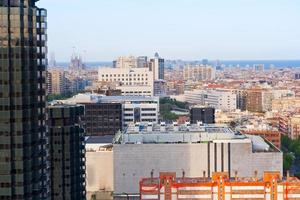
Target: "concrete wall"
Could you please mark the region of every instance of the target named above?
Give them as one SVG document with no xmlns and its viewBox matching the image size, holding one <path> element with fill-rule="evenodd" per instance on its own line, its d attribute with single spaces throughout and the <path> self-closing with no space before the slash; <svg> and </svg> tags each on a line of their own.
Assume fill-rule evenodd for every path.
<svg viewBox="0 0 300 200">
<path fill-rule="evenodd" d="M 139 182 L 142 178 L 149 177 L 153 168 L 154 172 L 154 176 L 158 177 L 160 172 L 176 172 L 178 176 L 182 176 L 182 172 L 184 169 L 186 177 L 202 177 L 204 171 L 211 176 L 214 171 L 230 171 L 230 175 L 233 177 L 236 170 L 238 171 L 238 176 L 253 176 L 256 169 L 259 175 L 262 175 L 264 171 L 279 171 L 282 173 L 282 153 L 252 153 L 252 143 L 231 143 L 230 145 L 227 143 L 202 143 L 200 144 L 136 144 L 114 145 L 114 193 L 117 194 L 126 193 L 133 194 L 139 192 Z"/>
<path fill-rule="evenodd" d="M 113 152 L 111 151 L 100 151 L 96 152 L 86 152 L 86 184 L 87 184 L 86 188 L 87 192 L 93 192 L 101 190 L 109 191 L 113 191 Z"/>
<path fill-rule="evenodd" d="M 283 174 L 283 164 L 282 153 L 274 152 L 268 152 L 252 153 L 252 150 L 251 145 L 247 146 L 244 145 L 246 144 L 232 144 L 231 147 L 231 152 L 232 156 L 231 163 L 232 165 L 231 170 L 231 174 L 233 177 L 236 170 L 238 172 L 238 176 L 244 176 L 249 177 L 254 176 L 254 172 L 256 171 L 258 172 L 258 176 L 263 176 L 263 172 L 266 171 L 279 171 Z"/>
</svg>

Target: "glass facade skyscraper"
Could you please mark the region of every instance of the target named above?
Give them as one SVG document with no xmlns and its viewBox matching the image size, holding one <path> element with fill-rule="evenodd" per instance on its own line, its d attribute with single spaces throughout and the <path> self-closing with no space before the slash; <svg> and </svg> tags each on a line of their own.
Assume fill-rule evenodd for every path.
<svg viewBox="0 0 300 200">
<path fill-rule="evenodd" d="M 0 199 L 3 200 L 41 200 L 50 198 L 49 160 L 48 144 L 46 132 L 46 113 L 45 109 L 46 105 L 45 97 L 46 93 L 46 85 L 45 81 L 46 73 L 46 10 L 37 8 L 35 4 L 37 0 L 0 0 Z"/>
<path fill-rule="evenodd" d="M 81 119 L 84 115 L 84 105 L 72 105 L 57 103 L 52 103 L 48 107 L 48 123 L 51 165 L 51 192 L 52 200 L 86 200 L 85 173 L 85 131 L 83 127 L 83 123 Z"/>
</svg>

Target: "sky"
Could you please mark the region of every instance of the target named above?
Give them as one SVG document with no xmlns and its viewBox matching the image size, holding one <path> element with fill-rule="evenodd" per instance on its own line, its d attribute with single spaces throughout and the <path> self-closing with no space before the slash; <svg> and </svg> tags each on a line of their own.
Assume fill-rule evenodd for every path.
<svg viewBox="0 0 300 200">
<path fill-rule="evenodd" d="M 57 61 L 68 61 L 74 51 L 80 53 L 86 61 L 110 61 L 121 55 L 142 55 L 153 56 L 155 52 L 159 52 L 160 56 L 169 59 L 198 60 L 205 58 L 209 59 L 232 60 L 300 59 L 300 0 L 295 0 L 39 0 L 38 6 L 48 9 L 48 53 L 54 53 Z"/>
</svg>

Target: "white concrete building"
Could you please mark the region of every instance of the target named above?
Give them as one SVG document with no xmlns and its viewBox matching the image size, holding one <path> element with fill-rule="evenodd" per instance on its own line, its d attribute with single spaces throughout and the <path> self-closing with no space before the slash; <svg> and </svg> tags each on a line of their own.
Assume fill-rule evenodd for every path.
<svg viewBox="0 0 300 200">
<path fill-rule="evenodd" d="M 100 82 L 104 82 L 115 83 L 117 86 L 117 88 L 122 90 L 124 94 L 137 95 L 141 95 L 146 93 L 144 92 L 147 91 L 147 96 L 152 96 L 153 94 L 153 73 L 148 69 L 150 68 L 99 68 L 98 73 L 98 79 Z M 148 92 L 151 91 L 151 95 Z M 144 88 L 142 87 L 147 87 L 147 89 Z"/>
<path fill-rule="evenodd" d="M 160 172 L 175 172 L 178 174 L 185 172 L 186 177 L 202 177 L 205 171 L 206 177 L 211 177 L 213 172 L 224 171 L 229 173 L 230 177 L 234 177 L 236 172 L 242 177 L 251 177 L 256 170 L 258 176 L 262 176 L 264 171 L 278 171 L 282 174 L 283 169 L 282 154 L 276 147 L 266 143 L 260 136 L 252 136 L 237 134 L 225 126 L 218 125 L 206 126 L 195 125 L 191 126 L 187 125 L 183 126 L 173 125 L 162 125 L 140 124 L 133 127 L 129 127 L 127 132 L 116 135 L 113 146 L 114 168 L 114 196 L 126 193 L 133 196 L 139 196 L 139 181 L 143 178 L 150 177 L 151 171 L 154 177 L 158 177 Z"/>
<path fill-rule="evenodd" d="M 232 92 L 233 91 L 227 90 L 195 90 L 191 91 L 186 91 L 185 94 L 185 100 L 190 103 L 195 104 L 214 107 L 215 109 L 219 109 L 223 111 L 233 111 L 237 109 L 237 95 Z"/>
</svg>

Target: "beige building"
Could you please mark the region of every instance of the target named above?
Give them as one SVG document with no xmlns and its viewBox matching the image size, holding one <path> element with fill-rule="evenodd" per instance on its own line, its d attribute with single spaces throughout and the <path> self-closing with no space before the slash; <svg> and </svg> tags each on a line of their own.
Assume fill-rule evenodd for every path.
<svg viewBox="0 0 300 200">
<path fill-rule="evenodd" d="M 295 115 L 290 118 L 289 131 L 290 138 L 294 139 L 298 139 L 300 136 L 300 115 Z"/>
<path fill-rule="evenodd" d="M 64 94 L 66 91 L 66 86 L 67 82 L 65 74 L 66 73 L 62 70 L 49 70 L 48 73 L 48 92 L 51 92 L 53 94 Z"/>
<path fill-rule="evenodd" d="M 296 108 L 300 108 L 300 98 L 294 97 L 284 97 L 286 98 L 277 99 L 273 99 L 272 102 L 272 110 L 282 111 Z"/>
<path fill-rule="evenodd" d="M 264 112 L 272 110 L 272 100 L 273 98 L 272 91 L 261 89 L 248 89 L 250 90 L 246 90 L 246 109 L 251 112 Z"/>
<path fill-rule="evenodd" d="M 215 78 L 215 71 L 214 67 L 206 65 L 186 65 L 184 68 L 184 80 L 187 81 L 199 81 L 214 80 Z"/>
</svg>

